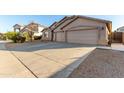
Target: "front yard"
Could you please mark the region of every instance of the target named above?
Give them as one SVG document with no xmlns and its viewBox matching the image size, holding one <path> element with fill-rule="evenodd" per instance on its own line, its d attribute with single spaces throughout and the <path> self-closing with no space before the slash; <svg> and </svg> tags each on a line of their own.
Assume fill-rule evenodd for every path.
<svg viewBox="0 0 124 93">
<path fill-rule="evenodd" d="M 122 52 L 115 50 L 99 49 L 95 49 L 86 59 L 83 63 L 81 63 L 79 67 L 73 71 L 69 77 L 76 78 L 76 77 L 81 78 L 124 78 L 124 52 Z"/>
</svg>

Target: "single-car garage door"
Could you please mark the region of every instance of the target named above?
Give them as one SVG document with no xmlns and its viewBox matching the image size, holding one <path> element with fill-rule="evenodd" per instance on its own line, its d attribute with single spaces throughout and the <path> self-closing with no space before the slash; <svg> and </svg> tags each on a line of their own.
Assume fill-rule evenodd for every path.
<svg viewBox="0 0 124 93">
<path fill-rule="evenodd" d="M 64 35 L 65 37 L 64 32 L 56 32 L 55 35 L 55 40 L 57 41 L 64 42 L 65 40 L 65 39 Z"/>
<path fill-rule="evenodd" d="M 67 34 L 67 42 L 71 43 L 75 43 L 86 44 L 97 44 L 98 38 L 98 31 L 96 30 L 89 30 L 83 31 L 85 30 L 81 31 L 82 30 L 78 31 L 68 31 Z"/>
</svg>

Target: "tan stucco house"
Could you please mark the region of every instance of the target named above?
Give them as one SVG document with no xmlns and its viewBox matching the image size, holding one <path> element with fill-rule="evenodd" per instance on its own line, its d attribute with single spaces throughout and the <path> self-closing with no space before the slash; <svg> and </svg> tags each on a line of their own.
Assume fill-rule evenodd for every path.
<svg viewBox="0 0 124 93">
<path fill-rule="evenodd" d="M 49 28 L 47 31 L 48 31 L 49 35 L 49 39 L 53 41 L 61 42 L 76 43 L 85 44 L 102 45 L 109 45 L 107 44 L 111 43 L 111 38 L 112 26 L 112 22 L 107 20 L 98 19 L 84 16 L 69 16 L 67 17 L 67 16 L 65 17 L 61 20 L 58 22 L 53 23 Z"/>
</svg>

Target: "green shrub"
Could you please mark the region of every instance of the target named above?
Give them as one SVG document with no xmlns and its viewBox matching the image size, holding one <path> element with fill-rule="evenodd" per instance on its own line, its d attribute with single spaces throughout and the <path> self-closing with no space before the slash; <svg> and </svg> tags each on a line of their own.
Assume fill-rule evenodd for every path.
<svg viewBox="0 0 124 93">
<path fill-rule="evenodd" d="M 6 40 L 6 35 L 4 33 L 1 38 L 2 40 Z"/>
<path fill-rule="evenodd" d="M 16 42 L 23 43 L 25 42 L 26 38 L 22 36 L 19 36 L 19 34 L 16 38 Z"/>
<path fill-rule="evenodd" d="M 17 40 L 17 36 L 20 34 L 17 32 L 12 32 L 14 31 L 11 32 L 7 32 L 6 35 L 7 39 L 9 39 L 13 41 L 15 43 L 17 43 L 16 38 Z"/>
</svg>

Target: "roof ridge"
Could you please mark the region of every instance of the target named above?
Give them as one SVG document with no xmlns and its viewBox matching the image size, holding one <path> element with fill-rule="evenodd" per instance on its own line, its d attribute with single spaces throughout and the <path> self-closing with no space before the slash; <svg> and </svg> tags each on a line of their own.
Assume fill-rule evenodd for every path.
<svg viewBox="0 0 124 93">
<path fill-rule="evenodd" d="M 94 20 L 101 21 L 102 22 L 111 23 L 113 21 L 103 19 L 97 18 L 86 16 L 81 15 L 77 15 L 78 17 L 83 18 Z"/>
</svg>

